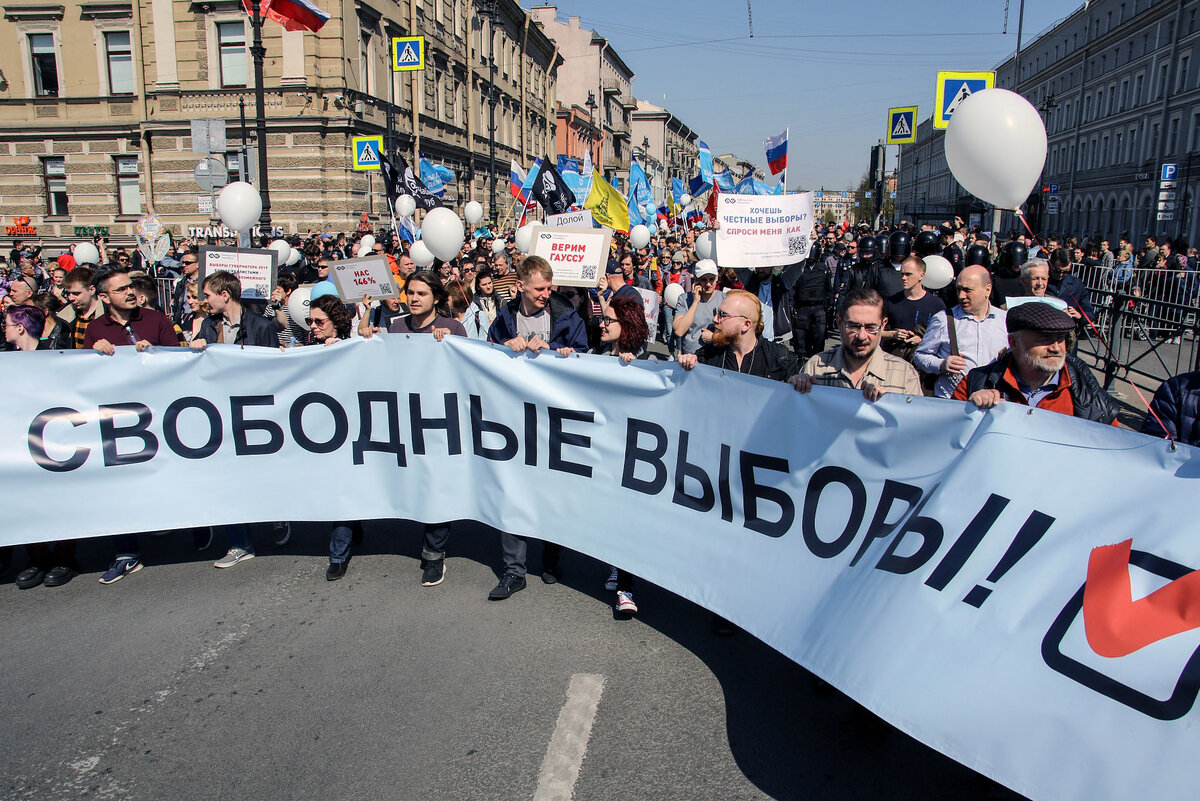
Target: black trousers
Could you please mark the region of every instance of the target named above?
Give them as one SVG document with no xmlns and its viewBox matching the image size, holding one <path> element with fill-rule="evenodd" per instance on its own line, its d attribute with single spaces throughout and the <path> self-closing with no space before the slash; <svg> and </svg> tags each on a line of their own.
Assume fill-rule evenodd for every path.
<svg viewBox="0 0 1200 801">
<path fill-rule="evenodd" d="M 827 332 L 826 310 L 823 304 L 799 305 L 794 309 L 792 324 L 793 328 L 793 348 L 801 360 L 801 365 L 814 355 L 823 351 Z"/>
</svg>

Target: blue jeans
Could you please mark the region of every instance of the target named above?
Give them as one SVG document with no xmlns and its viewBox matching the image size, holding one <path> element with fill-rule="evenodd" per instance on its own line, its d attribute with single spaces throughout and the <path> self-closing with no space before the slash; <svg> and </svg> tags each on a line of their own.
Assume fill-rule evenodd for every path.
<svg viewBox="0 0 1200 801">
<path fill-rule="evenodd" d="M 355 530 L 361 535 L 362 531 L 362 521 L 334 523 L 330 539 L 330 563 L 343 563 L 348 561 Z M 427 561 L 436 561 L 444 558 L 449 534 L 449 525 L 445 523 L 425 525 L 424 541 L 421 558 Z"/>
</svg>

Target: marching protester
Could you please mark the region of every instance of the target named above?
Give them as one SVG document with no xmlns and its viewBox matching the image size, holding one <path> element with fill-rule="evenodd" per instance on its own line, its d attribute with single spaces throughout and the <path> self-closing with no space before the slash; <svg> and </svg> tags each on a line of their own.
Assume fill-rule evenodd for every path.
<svg viewBox="0 0 1200 801">
<path fill-rule="evenodd" d="M 684 369 L 692 369 L 699 363 L 779 381 L 789 380 L 799 369 L 796 358 L 788 349 L 762 336 L 764 328 L 762 304 L 757 295 L 745 290 L 731 290 L 722 298 L 719 307 L 712 312 L 716 326 L 711 338 L 711 345 L 699 353 L 681 353 L 677 359 Z"/>
<path fill-rule="evenodd" d="M 516 297 L 501 306 L 489 332 L 488 341 L 504 345 L 516 353 L 529 352 L 535 356 L 543 349 L 560 350 L 567 347 L 578 353 L 587 350 L 587 337 L 585 323 L 568 299 L 552 291 L 553 272 L 548 262 L 538 256 L 530 256 L 522 262 L 515 287 Z M 527 542 L 525 537 L 502 531 L 500 535 L 504 568 L 501 580 L 488 596 L 490 600 L 504 600 L 526 587 L 526 572 Z M 562 577 L 559 565 L 562 546 L 546 541 L 543 550 L 543 582 L 555 583 Z"/>
<path fill-rule="evenodd" d="M 714 313 L 725 297 L 725 293 L 717 288 L 718 269 L 715 262 L 710 259 L 704 259 L 696 264 L 692 291 L 686 291 L 680 296 L 675 308 L 673 330 L 676 336 L 681 338 L 679 350 L 684 354 L 696 354 L 703 344 L 711 343 L 712 335 L 710 328 L 714 320 Z"/>
<path fill-rule="evenodd" d="M 991 363 L 969 370 L 965 380 L 958 384 L 952 396 L 955 400 L 967 400 L 982 409 L 992 408 L 1002 402 L 1011 402 L 1054 411 L 1114 426 L 1117 420 L 1117 405 L 1101 387 L 1088 367 L 1068 353 L 1067 337 L 1075 330 L 1075 322 L 1068 314 L 1044 302 L 1023 303 L 1007 313 L 1005 319 L 1010 350 Z"/>
<path fill-rule="evenodd" d="M 992 362 L 1007 345 L 1007 330 L 1005 326 L 1005 311 L 990 304 L 991 276 L 981 264 L 963 268 L 957 279 L 959 304 L 948 311 L 935 314 L 914 354 L 914 363 L 923 373 L 937 377 L 934 386 L 934 396 L 948 398 L 953 394 L 954 389 L 970 369 Z"/>
<path fill-rule="evenodd" d="M 844 298 L 837 320 L 842 344 L 814 356 L 804 365 L 800 373 L 788 379 L 794 388 L 803 393 L 809 392 L 814 384 L 845 387 L 861 390 L 866 400 L 875 401 L 888 392 L 916 395 L 922 395 L 921 383 L 916 371 L 907 361 L 884 351 L 879 346 L 883 330 L 887 324 L 882 297 L 874 289 L 859 289 L 848 293 Z"/>
<path fill-rule="evenodd" d="M 884 351 L 910 361 L 928 326 L 934 315 L 945 312 L 945 306 L 937 295 L 926 291 L 923 283 L 926 273 L 925 261 L 919 257 L 910 255 L 901 261 L 899 275 L 902 291 L 885 300 L 884 313 L 887 323 L 881 342 Z"/>
</svg>

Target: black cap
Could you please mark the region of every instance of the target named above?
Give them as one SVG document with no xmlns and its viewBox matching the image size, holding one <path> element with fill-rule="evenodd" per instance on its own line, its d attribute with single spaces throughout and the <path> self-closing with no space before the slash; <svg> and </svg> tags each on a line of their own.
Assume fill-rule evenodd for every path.
<svg viewBox="0 0 1200 801">
<path fill-rule="evenodd" d="M 1033 301 L 1024 303 L 1006 312 L 1006 325 L 1009 333 L 1024 330 L 1031 330 L 1043 333 L 1064 334 L 1075 331 L 1075 323 L 1067 313 L 1056 308 L 1048 303 L 1040 301 Z"/>
<path fill-rule="evenodd" d="M 623 270 L 619 262 L 610 259 L 607 263 L 606 271 L 606 275 L 610 275 L 623 274 Z"/>
</svg>

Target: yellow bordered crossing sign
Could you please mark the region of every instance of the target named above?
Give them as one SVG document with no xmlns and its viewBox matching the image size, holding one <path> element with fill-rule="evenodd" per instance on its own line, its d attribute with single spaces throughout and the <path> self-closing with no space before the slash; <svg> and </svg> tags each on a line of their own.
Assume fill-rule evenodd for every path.
<svg viewBox="0 0 1200 801">
<path fill-rule="evenodd" d="M 947 128 L 954 111 L 961 102 L 974 93 L 986 89 L 994 88 L 995 72 L 937 72 L 936 99 L 933 121 L 934 128 Z"/>
<path fill-rule="evenodd" d="M 425 36 L 413 36 L 411 37 L 392 37 L 392 65 L 393 71 L 417 71 L 425 69 Z"/>
<path fill-rule="evenodd" d="M 915 131 L 916 125 L 915 120 L 919 107 L 898 107 L 890 108 L 888 114 L 888 124 L 886 144 L 906 144 L 915 142 Z"/>
<path fill-rule="evenodd" d="M 353 156 L 353 171 L 377 170 L 381 169 L 381 155 L 383 143 L 383 136 L 360 136 L 352 138 Z"/>
</svg>

